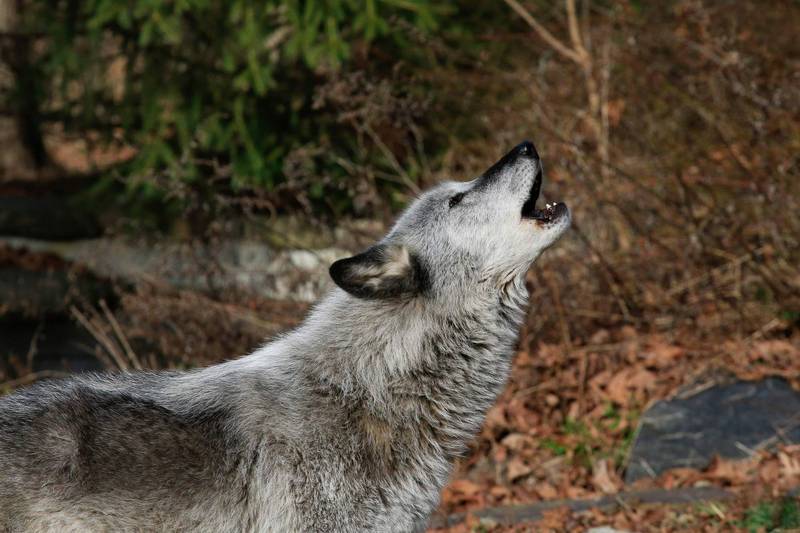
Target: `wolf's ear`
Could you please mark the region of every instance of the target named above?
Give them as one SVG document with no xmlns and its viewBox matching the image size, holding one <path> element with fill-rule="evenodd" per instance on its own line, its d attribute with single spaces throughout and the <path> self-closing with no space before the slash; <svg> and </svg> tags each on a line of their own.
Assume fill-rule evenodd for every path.
<svg viewBox="0 0 800 533">
<path fill-rule="evenodd" d="M 378 244 L 360 254 L 333 262 L 329 271 L 332 278 L 337 285 L 351 294 L 360 298 L 375 298 L 373 299 L 408 297 L 416 295 L 424 289 L 426 278 L 424 271 L 418 260 L 405 246 Z"/>
</svg>

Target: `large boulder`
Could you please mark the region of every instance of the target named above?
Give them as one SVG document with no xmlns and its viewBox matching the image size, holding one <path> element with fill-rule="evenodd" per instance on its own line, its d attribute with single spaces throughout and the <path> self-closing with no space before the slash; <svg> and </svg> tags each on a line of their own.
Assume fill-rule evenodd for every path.
<svg viewBox="0 0 800 533">
<path fill-rule="evenodd" d="M 731 459 L 745 458 L 755 450 L 782 442 L 800 442 L 800 392 L 795 391 L 784 379 L 769 378 L 755 382 L 738 381 L 733 383 L 713 386 L 696 393 L 658 402 L 645 412 L 640 422 L 640 427 L 630 455 L 625 477 L 627 483 L 646 477 L 654 477 L 669 469 L 678 467 L 705 468 L 715 455 Z"/>
</svg>

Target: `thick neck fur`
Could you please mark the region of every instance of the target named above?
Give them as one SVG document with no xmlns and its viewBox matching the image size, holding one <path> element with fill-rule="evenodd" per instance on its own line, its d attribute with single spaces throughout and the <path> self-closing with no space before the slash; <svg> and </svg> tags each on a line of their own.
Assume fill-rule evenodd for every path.
<svg viewBox="0 0 800 533">
<path fill-rule="evenodd" d="M 392 446 L 416 445 L 429 448 L 449 459 L 462 452 L 481 424 L 487 409 L 492 405 L 506 380 L 527 301 L 527 293 L 520 275 L 501 288 L 487 288 L 472 294 L 470 300 L 437 305 L 420 298 L 400 303 L 358 299 L 338 290 L 319 305 L 303 326 L 285 340 L 301 358 L 300 369 L 313 392 L 352 408 L 368 421 L 367 432 L 376 431 L 383 436 L 392 435 Z"/>
</svg>

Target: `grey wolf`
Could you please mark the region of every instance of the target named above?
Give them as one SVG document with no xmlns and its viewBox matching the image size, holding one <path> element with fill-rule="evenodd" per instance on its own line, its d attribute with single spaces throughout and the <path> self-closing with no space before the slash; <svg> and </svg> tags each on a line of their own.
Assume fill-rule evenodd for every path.
<svg viewBox="0 0 800 533">
<path fill-rule="evenodd" d="M 329 271 L 337 287 L 317 305 L 301 326 L 245 357 L 195 371 L 87 375 L 41 383 L 0 399 L 0 531 L 192 531 L 215 532 L 264 531 L 412 531 L 422 528 L 438 500 L 455 458 L 464 452 L 507 379 L 528 297 L 523 277 L 534 260 L 566 231 L 572 216 L 563 202 L 537 209 L 543 167 L 534 146 L 526 141 L 513 149 L 479 177 L 469 182 L 443 182 L 414 201 L 382 240 L 360 254 L 334 262 Z"/>
</svg>

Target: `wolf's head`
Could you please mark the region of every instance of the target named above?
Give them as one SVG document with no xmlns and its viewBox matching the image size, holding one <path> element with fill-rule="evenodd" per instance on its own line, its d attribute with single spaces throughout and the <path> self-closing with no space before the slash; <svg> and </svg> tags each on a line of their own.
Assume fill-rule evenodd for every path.
<svg viewBox="0 0 800 533">
<path fill-rule="evenodd" d="M 542 184 L 542 163 L 533 144 L 526 141 L 515 147 L 479 177 L 469 182 L 445 182 L 426 192 L 409 207 L 385 238 L 361 254 L 334 262 L 329 271 L 337 285 L 354 296 L 371 299 L 407 299 L 420 297 L 445 302 L 454 302 L 466 295 L 495 290 L 520 277 L 543 250 L 555 242 L 569 226 L 571 216 L 566 204 L 557 203 L 540 208 L 535 207 Z"/>
</svg>

